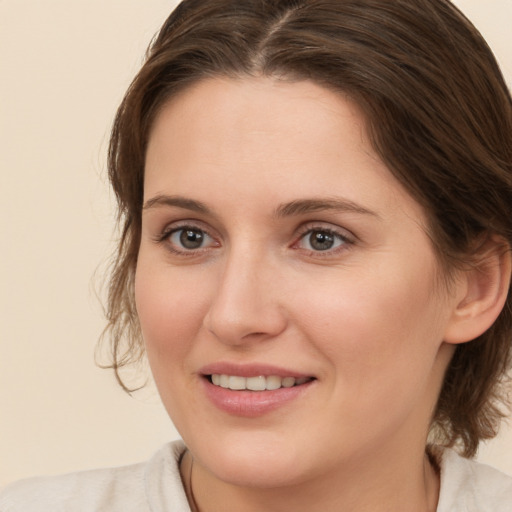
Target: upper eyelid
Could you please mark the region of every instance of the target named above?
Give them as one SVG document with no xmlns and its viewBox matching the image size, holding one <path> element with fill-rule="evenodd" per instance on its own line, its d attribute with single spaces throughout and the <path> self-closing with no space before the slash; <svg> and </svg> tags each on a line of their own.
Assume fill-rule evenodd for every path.
<svg viewBox="0 0 512 512">
<path fill-rule="evenodd" d="M 196 229 L 205 233 L 210 238 L 217 242 L 219 238 L 216 234 L 212 233 L 212 230 L 204 226 L 204 223 L 195 219 L 184 219 L 177 221 L 172 221 L 165 224 L 163 228 L 158 229 L 152 237 L 157 243 L 168 241 L 172 234 L 176 232 L 187 228 Z"/>
<path fill-rule="evenodd" d="M 193 231 L 199 231 L 203 233 L 207 237 L 213 241 L 215 241 L 215 238 L 206 231 L 206 230 L 192 226 L 183 226 L 171 229 L 170 229 L 166 235 L 163 235 L 167 238 L 174 234 L 179 232 L 188 230 Z"/>
<path fill-rule="evenodd" d="M 214 230 L 207 225 L 202 221 L 198 219 L 182 219 L 184 220 L 169 221 L 161 230 L 162 234 L 163 232 L 170 233 L 182 229 L 188 228 L 197 229 L 204 232 L 210 236 L 213 236 L 212 233 Z"/>
<path fill-rule="evenodd" d="M 311 220 L 302 223 L 294 229 L 295 234 L 292 237 L 292 244 L 295 244 L 299 238 L 305 235 L 309 232 L 317 230 L 329 232 L 342 238 L 350 242 L 354 242 L 359 239 L 350 229 L 340 226 L 332 222 L 323 220 Z M 195 218 L 185 218 L 177 220 L 172 220 L 165 224 L 163 228 L 159 229 L 156 238 L 163 239 L 167 237 L 174 232 L 186 228 L 198 229 L 213 239 L 218 240 L 223 238 L 221 234 L 217 230 L 201 219 Z"/>
<path fill-rule="evenodd" d="M 298 228 L 297 232 L 301 237 L 312 231 L 324 231 L 332 233 L 344 238 L 352 240 L 357 240 L 357 236 L 350 230 L 337 225 L 333 224 L 329 222 L 317 221 L 310 221 L 303 224 Z"/>
</svg>

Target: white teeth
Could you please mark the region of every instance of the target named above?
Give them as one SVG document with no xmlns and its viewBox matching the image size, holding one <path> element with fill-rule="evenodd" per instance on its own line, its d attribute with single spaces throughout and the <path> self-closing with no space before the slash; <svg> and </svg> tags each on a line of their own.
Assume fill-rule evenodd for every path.
<svg viewBox="0 0 512 512">
<path fill-rule="evenodd" d="M 292 377 L 285 377 L 282 381 L 282 386 L 286 388 L 291 387 L 293 387 L 296 383 L 296 379 Z"/>
<path fill-rule="evenodd" d="M 282 379 L 280 377 L 274 376 L 270 376 L 266 378 L 266 389 L 269 390 L 275 390 L 280 388 L 282 383 Z"/>
<path fill-rule="evenodd" d="M 237 376 L 230 376 L 229 379 L 229 386 L 228 384 L 229 389 L 236 390 L 242 390 L 246 389 L 246 378 Z"/>
<path fill-rule="evenodd" d="M 224 374 L 211 374 L 211 380 L 214 385 L 233 390 L 249 390 L 253 391 L 276 390 L 282 387 L 288 388 L 305 383 L 312 379 L 307 377 L 293 378 L 295 377 L 263 376 L 247 377 L 236 376 L 232 376 Z"/>
<path fill-rule="evenodd" d="M 246 379 L 246 389 L 254 391 L 262 391 L 266 389 L 266 378 L 263 376 L 258 376 L 256 377 L 250 377 Z"/>
</svg>

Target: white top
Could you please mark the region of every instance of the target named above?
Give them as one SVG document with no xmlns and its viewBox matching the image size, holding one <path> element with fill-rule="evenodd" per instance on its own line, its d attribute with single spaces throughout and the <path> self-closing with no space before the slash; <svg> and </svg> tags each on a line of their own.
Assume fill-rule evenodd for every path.
<svg viewBox="0 0 512 512">
<path fill-rule="evenodd" d="M 185 449 L 182 441 L 176 441 L 161 448 L 148 462 L 119 468 L 93 470 L 54 477 L 42 477 L 25 480 L 8 486 L 0 495 L 0 512 L 190 512 L 179 471 L 179 460 Z M 451 450 L 444 450 L 441 462 L 441 492 L 437 512 L 512 512 L 512 478 L 488 466 L 461 457 Z"/>
</svg>

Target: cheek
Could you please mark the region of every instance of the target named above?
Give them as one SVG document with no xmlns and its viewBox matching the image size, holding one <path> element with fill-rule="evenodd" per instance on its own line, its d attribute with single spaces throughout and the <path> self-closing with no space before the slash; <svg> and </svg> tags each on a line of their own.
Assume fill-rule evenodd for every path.
<svg viewBox="0 0 512 512">
<path fill-rule="evenodd" d="M 420 274 L 403 272 L 403 268 L 394 273 L 390 272 L 388 266 L 388 272 L 384 273 L 377 268 L 370 274 L 365 275 L 352 272 L 337 283 L 333 279 L 322 288 L 322 294 L 312 288 L 301 297 L 309 297 L 301 305 L 302 324 L 314 342 L 332 366 L 337 380 L 350 387 L 355 392 L 364 390 L 365 396 L 382 396 L 390 387 L 399 388 L 405 383 L 427 379 L 443 337 L 442 306 L 434 291 L 432 282 Z"/>
<path fill-rule="evenodd" d="M 184 281 L 179 272 L 172 271 L 168 268 L 161 268 L 139 259 L 135 281 L 135 298 L 137 311 L 146 348 L 151 365 L 155 362 L 161 362 L 163 366 L 170 361 L 178 363 L 181 357 L 189 348 L 190 341 L 201 327 L 203 314 L 206 307 L 205 290 L 200 290 L 197 284 L 199 282 L 196 278 L 192 283 Z"/>
</svg>

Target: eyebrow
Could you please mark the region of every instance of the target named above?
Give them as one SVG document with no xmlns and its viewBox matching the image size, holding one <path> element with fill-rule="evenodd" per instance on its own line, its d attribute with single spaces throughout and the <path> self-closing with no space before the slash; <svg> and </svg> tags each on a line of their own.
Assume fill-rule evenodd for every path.
<svg viewBox="0 0 512 512">
<path fill-rule="evenodd" d="M 274 212 L 274 217 L 279 218 L 302 215 L 322 211 L 347 212 L 373 216 L 379 218 L 378 213 L 362 206 L 347 199 L 334 197 L 327 198 L 310 198 L 297 200 L 282 204 L 277 207 Z M 213 211 L 202 202 L 181 196 L 158 195 L 144 202 L 143 209 L 147 210 L 152 208 L 165 206 L 172 207 L 176 207 L 208 215 L 213 215 Z"/>
<path fill-rule="evenodd" d="M 152 208 L 164 206 L 177 207 L 193 211 L 204 214 L 212 214 L 211 210 L 202 202 L 180 196 L 158 195 L 146 201 L 143 206 L 143 210 L 147 210 Z"/>
<path fill-rule="evenodd" d="M 276 217 L 284 217 L 307 214 L 322 211 L 347 212 L 373 216 L 379 218 L 378 213 L 351 201 L 343 198 L 320 198 L 302 199 L 290 202 L 279 206 L 275 212 Z"/>
</svg>

